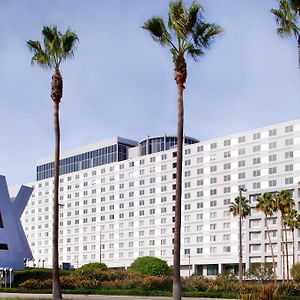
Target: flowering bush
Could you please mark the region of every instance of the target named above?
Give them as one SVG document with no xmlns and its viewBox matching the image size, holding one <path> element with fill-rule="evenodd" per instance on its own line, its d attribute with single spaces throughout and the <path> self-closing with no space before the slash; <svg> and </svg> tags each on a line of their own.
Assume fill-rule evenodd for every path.
<svg viewBox="0 0 300 300">
<path fill-rule="evenodd" d="M 61 276 L 60 280 L 61 282 L 61 287 L 64 289 L 93 289 L 99 287 L 99 283 L 98 280 L 94 279 L 91 279 L 86 276 L 74 273 L 74 274 L 67 275 L 65 276 Z"/>
<path fill-rule="evenodd" d="M 142 281 L 140 286 L 145 290 L 150 290 L 171 291 L 172 289 L 172 278 L 170 277 L 152 276 L 146 276 L 148 277 L 144 277 Z"/>
<path fill-rule="evenodd" d="M 28 279 L 19 285 L 20 288 L 31 290 L 40 289 L 50 289 L 52 285 L 52 280 L 50 279 L 43 280 L 33 279 Z"/>
</svg>

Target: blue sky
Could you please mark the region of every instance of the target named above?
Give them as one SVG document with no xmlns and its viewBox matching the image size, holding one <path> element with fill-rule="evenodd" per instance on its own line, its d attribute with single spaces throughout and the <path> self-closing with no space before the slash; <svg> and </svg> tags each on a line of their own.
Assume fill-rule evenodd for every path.
<svg viewBox="0 0 300 300">
<path fill-rule="evenodd" d="M 0 4 L 0 88 L 1 92 L 0 119 L 0 174 L 6 175 L 9 185 L 31 182 L 35 179 L 35 160 L 53 154 L 53 109 L 50 94 L 51 72 L 30 65 L 31 54 L 26 47 L 26 39 L 41 39 L 41 29 L 43 25 L 56 24 L 62 32 L 68 27 L 77 32 L 80 42 L 74 59 L 66 62 L 61 69 L 64 81 L 64 92 L 61 107 L 62 151 L 117 135 L 138 140 L 148 135 L 171 134 L 176 133 L 177 102 L 172 60 L 168 50 L 153 42 L 148 33 L 139 28 L 150 16 L 157 15 L 167 18 L 168 0 L 114 0 L 110 1 L 98 0 L 81 1 L 77 0 L 26 1 L 2 0 Z M 297 67 L 297 50 L 295 39 L 282 40 L 275 33 L 275 22 L 269 11 L 278 3 L 274 0 L 201 0 L 207 21 L 219 23 L 225 31 L 198 63 L 188 61 L 188 76 L 185 93 L 185 133 L 202 140 L 208 139 L 299 118 L 299 99 L 300 71 Z"/>
</svg>

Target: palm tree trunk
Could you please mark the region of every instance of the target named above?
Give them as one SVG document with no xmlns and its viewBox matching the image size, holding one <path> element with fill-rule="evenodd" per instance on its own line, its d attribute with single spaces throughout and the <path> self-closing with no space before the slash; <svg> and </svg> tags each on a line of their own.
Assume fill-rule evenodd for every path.
<svg viewBox="0 0 300 300">
<path fill-rule="evenodd" d="M 297 41 L 298 55 L 298 66 L 300 69 L 300 37 L 299 35 Z"/>
<path fill-rule="evenodd" d="M 182 172 L 183 150 L 183 128 L 184 120 L 183 97 L 183 91 L 184 87 L 182 83 L 177 85 L 178 91 L 178 117 L 177 140 L 177 158 L 176 181 L 176 194 L 175 217 L 175 224 L 174 241 L 173 274 L 173 300 L 181 300 L 181 289 L 180 266 L 180 259 L 181 237 L 181 206 L 182 184 Z"/>
<path fill-rule="evenodd" d="M 284 243 L 283 226 L 283 218 L 281 215 L 281 244 L 282 260 L 282 278 L 284 284 L 285 281 L 285 258 Z"/>
<path fill-rule="evenodd" d="M 59 107 L 60 97 L 57 96 L 57 92 L 55 92 L 55 89 L 62 87 L 62 80 L 60 74 L 58 70 L 56 70 L 52 78 L 52 92 L 51 96 L 53 100 L 54 106 L 54 121 L 55 143 L 55 151 L 54 174 L 54 187 L 53 210 L 53 250 L 52 273 L 52 292 L 53 300 L 62 299 L 59 276 L 59 254 L 58 249 L 59 227 L 59 204 L 58 200 L 59 192 L 59 171 L 60 149 L 60 136 L 59 113 Z"/>
<path fill-rule="evenodd" d="M 276 268 L 275 261 L 274 252 L 270 236 L 268 222 L 267 215 L 265 216 L 266 218 L 266 223 L 267 231 L 269 242 L 270 247 L 271 251 L 273 267 L 274 284 L 277 285 L 277 281 Z"/>
<path fill-rule="evenodd" d="M 287 283 L 289 283 L 289 258 L 288 247 L 287 232 L 286 225 L 284 224 L 285 240 L 286 257 L 286 262 L 287 270 L 286 268 L 287 279 Z"/>
<path fill-rule="evenodd" d="M 292 229 L 292 239 L 293 253 L 293 265 L 295 265 L 295 242 L 294 229 Z"/>
</svg>

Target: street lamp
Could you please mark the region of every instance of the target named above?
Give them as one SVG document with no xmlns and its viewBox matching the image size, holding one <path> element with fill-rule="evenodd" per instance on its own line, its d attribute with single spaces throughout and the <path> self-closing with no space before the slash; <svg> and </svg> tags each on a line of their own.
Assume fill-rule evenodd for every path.
<svg viewBox="0 0 300 300">
<path fill-rule="evenodd" d="M 100 264 L 102 261 L 101 262 L 102 259 L 102 237 L 101 226 L 100 228 L 100 252 L 99 250 L 100 258 Z"/>
<path fill-rule="evenodd" d="M 247 191 L 244 187 L 240 187 L 239 191 L 239 195 L 240 199 L 239 200 L 239 281 L 241 285 L 243 281 L 243 273 L 242 256 L 242 192 L 247 192 Z"/>
<path fill-rule="evenodd" d="M 190 258 L 190 253 L 186 254 L 186 255 L 188 258 L 189 272 L 189 278 L 191 274 L 190 275 L 191 271 L 191 267 Z"/>
</svg>

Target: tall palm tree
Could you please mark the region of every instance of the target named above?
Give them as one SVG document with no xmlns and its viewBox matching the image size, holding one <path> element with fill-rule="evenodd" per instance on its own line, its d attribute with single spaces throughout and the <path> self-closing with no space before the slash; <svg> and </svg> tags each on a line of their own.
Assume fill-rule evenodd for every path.
<svg viewBox="0 0 300 300">
<path fill-rule="evenodd" d="M 74 51 L 79 40 L 77 34 L 69 29 L 66 32 L 62 33 L 58 31 L 56 26 L 44 26 L 42 30 L 43 42 L 44 49 L 42 48 L 41 43 L 35 40 L 28 40 L 27 44 L 33 55 L 31 60 L 32 64 L 36 64 L 43 68 L 54 70 L 52 78 L 51 92 L 51 96 L 54 106 L 54 121 L 55 143 L 54 179 L 53 215 L 53 237 L 52 244 L 53 250 L 52 273 L 52 289 L 53 299 L 62 299 L 59 276 L 59 259 L 58 246 L 59 224 L 59 204 L 58 200 L 59 186 L 59 171 L 60 149 L 60 136 L 59 113 L 59 105 L 63 92 L 63 80 L 60 71 L 60 67 L 61 63 L 69 58 L 74 56 Z"/>
<path fill-rule="evenodd" d="M 284 221 L 285 217 L 292 211 L 295 205 L 290 192 L 286 190 L 282 190 L 282 191 L 276 193 L 275 198 L 274 207 L 274 211 L 279 211 L 281 216 L 281 240 L 282 262 L 283 266 L 282 270 L 283 278 L 283 283 L 285 280 L 285 268 L 286 270 L 286 278 L 288 283 L 289 281 L 289 266 L 288 253 L 287 238 L 286 225 Z M 285 255 L 286 257 L 286 267 L 285 264 Z"/>
<path fill-rule="evenodd" d="M 293 266 L 295 263 L 295 238 L 294 233 L 295 229 L 296 229 L 300 228 L 300 217 L 297 210 L 293 209 L 289 214 L 287 214 L 284 220 L 285 224 L 289 227 L 292 233 L 292 239 L 293 253 L 292 257 L 293 259 Z"/>
<path fill-rule="evenodd" d="M 242 219 L 244 219 L 250 214 L 250 210 L 249 201 L 244 197 L 240 195 L 240 196 L 236 197 L 233 202 L 230 203 L 229 207 L 229 211 L 232 213 L 233 217 L 238 217 L 239 219 L 239 279 L 241 285 L 243 281 L 243 274 L 242 253 Z M 240 211 L 240 206 L 241 208 L 241 214 Z"/>
<path fill-rule="evenodd" d="M 164 20 L 160 17 L 153 17 L 144 22 L 143 29 L 148 30 L 154 40 L 164 46 L 168 46 L 172 54 L 175 74 L 174 75 L 177 86 L 178 100 L 178 117 L 177 140 L 177 158 L 176 181 L 175 225 L 174 237 L 173 286 L 173 299 L 177 300 L 181 299 L 180 264 L 180 247 L 181 225 L 181 205 L 182 183 L 182 162 L 184 113 L 183 102 L 183 93 L 187 76 L 187 72 L 186 55 L 197 61 L 200 56 L 204 54 L 204 50 L 208 49 L 215 37 L 222 32 L 221 27 L 215 24 L 206 23 L 202 15 L 202 6 L 194 0 L 188 10 L 184 5 L 182 0 L 177 0 L 169 2 L 169 11 L 168 30 L 165 25 Z"/>
<path fill-rule="evenodd" d="M 275 18 L 277 25 L 278 25 L 277 32 L 280 37 L 289 37 L 293 36 L 296 38 L 298 50 L 298 65 L 300 69 L 300 30 L 299 26 L 300 8 L 300 0 L 279 0 L 279 9 L 270 9 Z"/>
<path fill-rule="evenodd" d="M 275 261 L 274 252 L 269 230 L 268 221 L 268 217 L 273 215 L 274 200 L 273 199 L 272 195 L 269 193 L 264 193 L 262 196 L 257 199 L 258 204 L 257 202 L 256 209 L 259 211 L 263 212 L 265 216 L 265 220 L 267 231 L 268 238 L 272 256 L 273 268 L 274 278 L 274 282 L 276 286 L 277 284 L 276 268 Z"/>
</svg>

